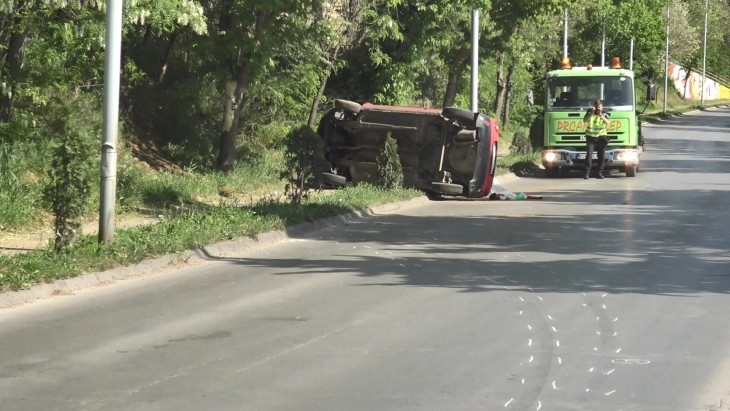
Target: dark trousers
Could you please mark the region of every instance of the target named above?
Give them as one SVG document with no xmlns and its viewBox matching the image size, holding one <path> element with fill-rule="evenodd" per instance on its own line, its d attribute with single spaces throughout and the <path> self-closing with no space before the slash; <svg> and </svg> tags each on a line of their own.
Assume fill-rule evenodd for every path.
<svg viewBox="0 0 730 411">
<path fill-rule="evenodd" d="M 597 163 L 598 173 L 602 173 L 604 165 L 605 155 L 606 148 L 608 144 L 608 139 L 605 137 L 592 137 L 586 136 L 586 156 L 585 171 L 588 175 L 591 171 L 593 154 L 595 150 L 597 154 Z"/>
</svg>

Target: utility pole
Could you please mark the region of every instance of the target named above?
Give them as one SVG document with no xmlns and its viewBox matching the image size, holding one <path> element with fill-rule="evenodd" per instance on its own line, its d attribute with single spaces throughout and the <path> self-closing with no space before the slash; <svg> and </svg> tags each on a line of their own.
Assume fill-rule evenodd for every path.
<svg viewBox="0 0 730 411">
<path fill-rule="evenodd" d="M 604 14 L 602 24 L 602 32 L 601 53 L 601 66 L 604 67 L 606 66 L 605 52 L 606 36 L 606 17 Z"/>
<path fill-rule="evenodd" d="M 667 3 L 666 16 L 666 39 L 665 60 L 664 81 L 665 79 L 664 90 L 663 113 L 666 114 L 667 108 L 668 82 L 669 72 L 668 74 L 669 62 L 669 31 L 670 13 L 669 9 L 670 5 Z"/>
<path fill-rule="evenodd" d="M 567 6 L 564 10 L 564 24 L 563 43 L 564 41 L 563 48 L 563 59 L 567 59 L 568 57 L 568 38 L 569 16 L 569 12 Z"/>
<path fill-rule="evenodd" d="M 634 43 L 634 37 L 632 37 L 630 43 L 630 49 L 629 66 L 629 70 L 632 70 L 633 72 L 633 61 Z"/>
<path fill-rule="evenodd" d="M 99 231 L 98 242 L 110 244 L 114 241 L 115 221 L 116 186 L 119 102 L 122 20 L 123 0 L 107 0 L 104 86 L 103 117 L 103 141 L 102 145 Z"/>
<path fill-rule="evenodd" d="M 706 58 L 707 40 L 708 16 L 709 0 L 706 0 L 705 4 L 704 27 L 703 53 L 703 63 L 701 87 L 701 108 L 704 107 L 705 88 L 706 72 Z"/>
<path fill-rule="evenodd" d="M 471 74 L 471 111 L 478 112 L 478 76 L 479 62 L 478 58 L 479 44 L 479 11 L 474 8 L 472 16 L 472 51 Z"/>
</svg>

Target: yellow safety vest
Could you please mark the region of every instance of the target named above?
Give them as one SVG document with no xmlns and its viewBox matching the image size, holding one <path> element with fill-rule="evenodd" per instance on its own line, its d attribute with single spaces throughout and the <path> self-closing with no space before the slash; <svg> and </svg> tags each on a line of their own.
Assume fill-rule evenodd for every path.
<svg viewBox="0 0 730 411">
<path fill-rule="evenodd" d="M 606 125 L 601 117 L 597 115 L 591 115 L 588 125 L 586 129 L 586 135 L 589 137 L 601 137 L 607 135 Z"/>
</svg>

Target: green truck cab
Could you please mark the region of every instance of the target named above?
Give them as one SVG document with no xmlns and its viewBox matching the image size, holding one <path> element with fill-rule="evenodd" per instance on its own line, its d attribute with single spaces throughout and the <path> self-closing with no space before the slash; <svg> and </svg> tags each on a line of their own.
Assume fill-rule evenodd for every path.
<svg viewBox="0 0 730 411">
<path fill-rule="evenodd" d="M 640 125 L 636 108 L 636 98 L 633 71 L 621 68 L 618 59 L 614 58 L 611 67 L 572 67 L 564 60 L 563 68 L 547 72 L 545 88 L 546 93 L 542 158 L 542 162 L 547 177 L 554 177 L 572 170 L 584 170 L 586 160 L 584 115 L 597 99 L 603 100 L 604 109 L 609 119 L 608 131 L 609 144 L 606 148 L 604 170 L 618 170 L 625 173 L 629 177 L 635 177 L 639 170 L 642 141 Z M 596 152 L 592 162 L 597 162 Z"/>
</svg>

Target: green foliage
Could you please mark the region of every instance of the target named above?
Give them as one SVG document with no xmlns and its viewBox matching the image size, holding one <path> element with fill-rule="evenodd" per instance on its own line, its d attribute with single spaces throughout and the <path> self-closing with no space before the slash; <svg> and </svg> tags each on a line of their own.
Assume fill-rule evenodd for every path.
<svg viewBox="0 0 730 411">
<path fill-rule="evenodd" d="M 64 118 L 53 119 L 49 125 L 49 132 L 56 141 L 56 145 L 49 173 L 49 180 L 45 192 L 45 197 L 51 205 L 54 216 L 55 244 L 55 251 L 60 252 L 69 244 L 77 233 L 80 226 L 79 220 L 85 213 L 90 192 L 91 184 L 91 167 L 87 160 L 91 155 L 91 149 L 80 132 L 70 127 Z"/>
<path fill-rule="evenodd" d="M 285 165 L 280 177 L 287 182 L 285 194 L 292 204 L 300 204 L 308 195 L 310 191 L 318 186 L 318 174 L 328 169 L 328 165 L 324 155 L 324 145 L 320 136 L 313 130 L 307 126 L 301 126 L 290 131 L 286 137 L 286 151 L 284 157 Z"/>
<path fill-rule="evenodd" d="M 404 178 L 402 166 L 399 155 L 397 151 L 397 141 L 388 134 L 376 159 L 376 163 L 378 168 L 378 174 L 377 178 L 378 186 L 388 189 L 395 189 L 403 187 Z"/>
</svg>

